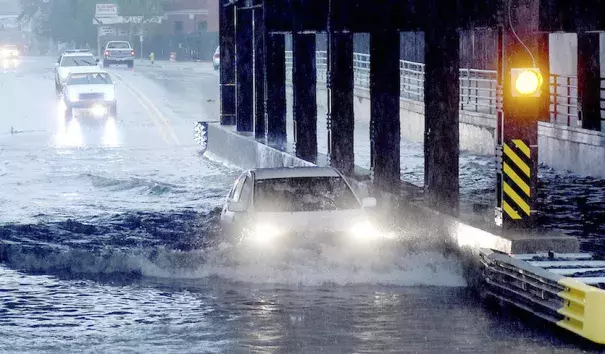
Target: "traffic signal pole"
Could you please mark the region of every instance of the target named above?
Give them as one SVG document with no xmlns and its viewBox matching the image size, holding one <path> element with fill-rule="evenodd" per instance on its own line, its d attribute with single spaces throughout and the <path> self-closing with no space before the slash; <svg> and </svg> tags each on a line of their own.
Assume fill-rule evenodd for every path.
<svg viewBox="0 0 605 354">
<path fill-rule="evenodd" d="M 536 198 L 538 182 L 538 120 L 548 121 L 550 96 L 549 81 L 548 34 L 539 33 L 538 0 L 517 0 L 504 1 L 504 9 L 498 34 L 498 93 L 499 99 L 497 119 L 497 202 L 495 222 L 505 230 L 535 227 L 536 215 Z M 520 7 L 514 6 L 520 3 L 530 3 Z"/>
</svg>

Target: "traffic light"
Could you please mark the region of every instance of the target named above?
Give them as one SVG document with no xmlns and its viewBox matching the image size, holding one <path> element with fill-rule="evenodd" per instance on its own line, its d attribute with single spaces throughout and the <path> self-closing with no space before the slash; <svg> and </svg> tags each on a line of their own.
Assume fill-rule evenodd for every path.
<svg viewBox="0 0 605 354">
<path fill-rule="evenodd" d="M 540 97 L 543 80 L 542 76 L 538 68 L 511 68 L 511 83 L 512 97 Z"/>
</svg>

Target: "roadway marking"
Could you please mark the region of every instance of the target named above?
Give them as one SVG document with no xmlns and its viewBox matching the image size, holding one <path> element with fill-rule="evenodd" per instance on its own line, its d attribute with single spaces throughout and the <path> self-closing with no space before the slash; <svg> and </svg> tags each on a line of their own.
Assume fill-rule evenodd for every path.
<svg viewBox="0 0 605 354">
<path fill-rule="evenodd" d="M 122 83 L 125 88 L 134 96 L 149 114 L 149 117 L 152 121 L 162 136 L 163 140 L 168 144 L 180 145 L 180 142 L 173 130 L 169 122 L 169 120 L 147 96 L 131 85 L 126 83 L 125 79 L 120 74 L 113 73 Z"/>
<path fill-rule="evenodd" d="M 512 179 L 514 183 L 518 185 L 521 190 L 528 196 L 530 196 L 530 188 L 528 184 L 524 181 L 521 178 L 505 161 L 504 163 L 503 170 L 506 175 Z"/>
<path fill-rule="evenodd" d="M 503 206 L 503 210 L 508 214 L 511 219 L 516 220 L 520 220 L 521 218 L 521 216 L 505 201 L 504 200 L 502 204 Z"/>
<path fill-rule="evenodd" d="M 514 152 L 505 142 L 504 147 L 504 151 L 505 155 L 509 157 L 514 163 L 526 176 L 530 177 L 530 170 L 529 166 Z"/>
<path fill-rule="evenodd" d="M 503 149 L 502 170 L 504 174 L 504 178 L 502 186 L 503 198 L 502 202 L 503 208 L 507 215 L 513 220 L 519 220 L 526 216 L 531 216 L 531 186 L 531 172 L 530 167 L 531 163 L 531 156 L 529 146 L 523 141 L 518 139 L 514 139 L 507 143 L 503 143 Z"/>
<path fill-rule="evenodd" d="M 530 207 L 525 200 L 524 200 L 515 192 L 513 188 L 508 185 L 508 183 L 504 182 L 504 191 L 508 196 L 512 198 L 515 203 L 520 207 L 525 214 L 530 215 Z"/>
<path fill-rule="evenodd" d="M 530 149 L 523 141 L 518 139 L 514 139 L 513 141 L 512 139 L 513 144 L 524 154 L 525 154 L 527 158 L 530 158 Z"/>
</svg>

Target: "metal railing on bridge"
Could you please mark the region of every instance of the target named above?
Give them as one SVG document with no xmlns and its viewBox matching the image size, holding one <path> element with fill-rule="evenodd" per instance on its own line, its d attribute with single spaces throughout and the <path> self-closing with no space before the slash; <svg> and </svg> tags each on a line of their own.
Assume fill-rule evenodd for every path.
<svg viewBox="0 0 605 354">
<path fill-rule="evenodd" d="M 497 107 L 497 72 L 493 70 L 483 70 L 464 68 L 460 70 L 460 109 L 464 111 L 495 115 Z M 550 122 L 570 126 L 580 126 L 578 111 L 577 77 L 552 74 L 549 81 L 550 85 Z M 424 102 L 424 77 L 425 69 L 424 64 L 404 60 L 400 60 L 401 98 L 420 102 Z M 356 90 L 369 90 L 370 84 L 370 54 L 354 53 L 354 79 Z M 316 56 L 317 74 L 319 82 L 326 82 L 327 76 L 327 51 L 317 51 Z M 603 78 L 601 92 L 601 112 L 602 122 L 605 115 L 605 83 Z M 286 66 L 289 76 L 292 68 L 292 51 L 286 51 Z"/>
</svg>

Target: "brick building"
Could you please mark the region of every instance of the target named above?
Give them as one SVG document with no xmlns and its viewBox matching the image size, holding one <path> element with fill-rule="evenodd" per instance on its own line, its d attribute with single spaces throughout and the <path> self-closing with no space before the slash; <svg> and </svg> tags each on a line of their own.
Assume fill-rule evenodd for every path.
<svg viewBox="0 0 605 354">
<path fill-rule="evenodd" d="M 187 34 L 197 32 L 218 32 L 218 0 L 164 0 L 165 33 L 173 34 L 177 35 L 182 34 Z"/>
</svg>

